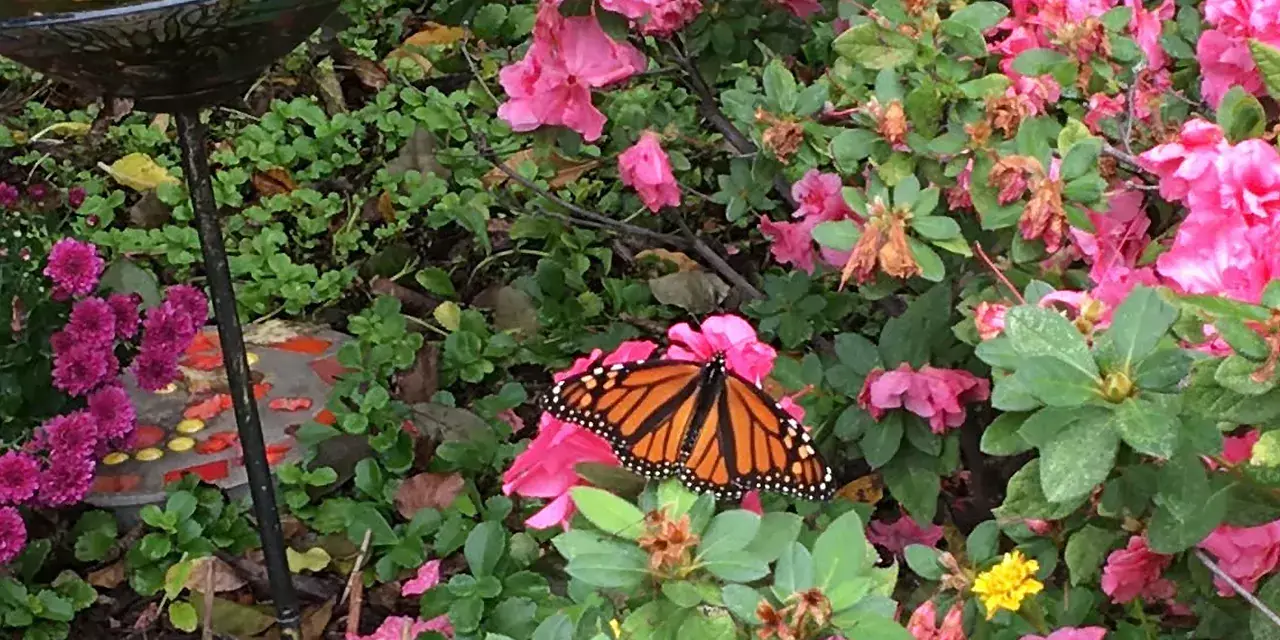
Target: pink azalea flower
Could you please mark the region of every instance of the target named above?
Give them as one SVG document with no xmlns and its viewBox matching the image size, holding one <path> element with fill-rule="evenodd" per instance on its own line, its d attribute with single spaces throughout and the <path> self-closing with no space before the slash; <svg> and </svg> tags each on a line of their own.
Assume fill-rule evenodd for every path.
<svg viewBox="0 0 1280 640">
<path fill-rule="evenodd" d="M 1160 577 L 1173 560 L 1172 556 L 1159 554 L 1151 551 L 1144 536 L 1132 536 L 1129 540 L 1126 548 L 1113 551 L 1108 555 L 1101 580 L 1101 586 L 1104 592 L 1112 597 L 1112 603 L 1125 603 L 1139 597 L 1152 601 L 1167 600 L 1173 596 L 1177 587 L 1171 582 Z"/>
<path fill-rule="evenodd" d="M 813 274 L 815 253 L 812 231 L 817 222 L 815 218 L 794 222 L 776 222 L 763 214 L 760 218 L 760 232 L 771 241 L 770 253 L 779 264 L 790 265 L 811 274 Z"/>
<path fill-rule="evenodd" d="M 695 330 L 687 323 L 681 323 L 668 328 L 668 337 L 671 343 L 666 355 L 669 359 L 702 362 L 710 361 L 718 354 L 724 355 L 728 369 L 759 386 L 772 369 L 777 353 L 771 346 L 759 340 L 753 327 L 744 319 L 731 315 L 716 315 L 703 320 L 700 330 Z"/>
<path fill-rule="evenodd" d="M 1040 536 L 1046 536 L 1053 530 L 1054 526 L 1053 522 L 1039 519 L 1025 519 L 1023 523 L 1033 534 Z"/>
<path fill-rule="evenodd" d="M 1262 79 L 1258 72 L 1249 49 L 1247 37 L 1230 35 L 1216 29 L 1209 29 L 1202 33 L 1197 43 L 1196 54 L 1201 70 L 1201 93 L 1208 102 L 1216 108 L 1231 87 L 1240 85 L 1247 93 L 1260 94 L 1264 87 Z"/>
<path fill-rule="evenodd" d="M 816 0 L 775 0 L 787 10 L 797 17 L 802 19 L 806 19 L 815 14 L 822 12 L 823 8 L 821 4 Z"/>
<path fill-rule="evenodd" d="M 1084 628 L 1061 628 L 1053 632 L 1049 636 L 1027 635 L 1023 636 L 1020 640 L 1104 640 L 1107 630 L 1101 627 L 1088 627 Z"/>
<path fill-rule="evenodd" d="M 962 370 L 941 369 L 926 365 L 918 371 L 913 371 L 908 363 L 903 363 L 894 371 L 876 369 L 869 374 L 858 397 L 858 403 L 878 421 L 887 410 L 903 408 L 929 421 L 933 433 L 944 433 L 947 429 L 961 426 L 967 414 L 962 403 L 985 401 L 990 393 L 989 381 Z"/>
<path fill-rule="evenodd" d="M 566 527 L 575 510 L 568 490 L 582 483 L 574 468 L 579 462 L 594 462 L 617 465 L 618 461 L 607 441 L 585 429 L 543 413 L 540 419 L 539 431 L 525 451 L 518 455 L 503 475 L 503 493 L 550 499 L 549 503 L 524 523 L 531 528 Z M 602 359 L 603 364 L 609 365 L 646 359 L 657 349 L 657 345 L 643 341 L 627 341 Z M 576 360 L 571 368 L 554 375 L 556 382 L 582 373 L 602 358 L 603 352 L 597 348 L 589 356 Z"/>
<path fill-rule="evenodd" d="M 1009 306 L 1004 304 L 981 301 L 974 308 L 974 320 L 981 340 L 988 340 L 999 336 L 1003 332 L 1005 319 Z"/>
<path fill-rule="evenodd" d="M 843 185 L 840 175 L 832 173 L 822 173 L 815 169 L 811 169 L 798 181 L 792 185 L 792 197 L 797 202 L 798 208 L 794 215 L 796 217 L 816 216 L 824 220 L 837 220 L 855 216 L 853 212 L 844 199 L 842 193 Z"/>
<path fill-rule="evenodd" d="M 646 15 L 652 10 L 652 3 L 648 0 L 600 0 L 599 6 L 608 11 L 618 13 L 634 20 Z"/>
<path fill-rule="evenodd" d="M 1251 459 L 1253 448 L 1259 440 L 1261 433 L 1256 429 L 1251 429 L 1241 436 L 1229 436 L 1224 439 L 1224 449 L 1222 457 L 1227 463 L 1234 464 L 1245 463 Z"/>
<path fill-rule="evenodd" d="M 1154 10 L 1147 10 L 1142 0 L 1125 0 L 1125 5 L 1133 11 L 1132 18 L 1129 26 L 1135 40 L 1147 57 L 1147 69 L 1160 69 L 1166 65 L 1168 58 L 1159 41 L 1163 31 L 1163 21 L 1173 19 L 1175 7 L 1173 0 L 1166 0 Z"/>
<path fill-rule="evenodd" d="M 454 632 L 445 615 L 429 621 L 424 621 L 406 616 L 393 616 L 385 619 L 380 627 L 371 634 L 363 636 L 350 633 L 346 635 L 346 640 L 401 640 L 417 638 L 421 634 L 431 631 L 436 631 L 448 637 L 453 637 Z"/>
<path fill-rule="evenodd" d="M 516 131 L 530 131 L 545 125 L 562 125 L 580 133 L 588 142 L 600 138 L 606 118 L 592 103 L 591 90 L 619 82 L 645 69 L 646 62 L 642 54 L 629 44 L 615 41 L 606 34 L 594 16 L 562 17 L 554 5 L 549 4 L 540 9 L 532 44 L 523 59 L 500 70 L 500 82 L 511 98 L 499 107 L 498 114 Z"/>
<path fill-rule="evenodd" d="M 1115 117 L 1124 113 L 1125 97 L 1123 93 L 1111 96 L 1099 92 L 1090 96 L 1088 103 L 1089 110 L 1084 117 L 1084 123 L 1094 133 L 1100 133 L 1099 122 Z"/>
<path fill-rule="evenodd" d="M 763 515 L 763 508 L 759 491 L 754 489 L 745 493 L 741 499 L 740 508 L 750 511 L 758 515 Z"/>
<path fill-rule="evenodd" d="M 1197 546 L 1212 554 L 1220 568 L 1251 593 L 1261 579 L 1272 572 L 1280 562 L 1280 520 L 1259 526 L 1244 528 L 1221 525 Z M 1235 593 L 1226 582 L 1215 577 L 1215 584 L 1221 597 L 1231 597 Z"/>
<path fill-rule="evenodd" d="M 971 158 L 967 163 L 965 167 L 957 177 L 957 181 L 955 186 L 948 189 L 946 195 L 948 208 L 953 211 L 972 209 L 971 190 L 971 179 L 973 168 L 973 161 Z"/>
<path fill-rule="evenodd" d="M 401 596 L 410 596 L 421 595 L 437 585 L 440 579 L 440 559 L 433 559 L 422 564 L 417 571 L 415 578 L 405 581 L 401 589 Z"/>
<path fill-rule="evenodd" d="M 1259 139 L 1250 139 L 1242 142 L 1220 156 L 1219 169 L 1220 182 L 1219 195 L 1222 209 L 1260 218 L 1269 218 L 1280 214 L 1280 154 L 1273 145 Z"/>
<path fill-rule="evenodd" d="M 913 611 L 906 628 L 915 640 L 967 640 L 963 628 L 963 609 L 960 603 L 952 604 L 940 626 L 937 621 L 937 610 L 932 600 L 926 600 Z"/>
<path fill-rule="evenodd" d="M 931 523 L 926 527 L 922 527 L 909 515 L 904 514 L 892 523 L 887 523 L 882 520 L 874 520 L 868 525 L 866 536 L 869 541 L 895 555 L 902 556 L 907 546 L 918 544 L 934 548 L 942 538 L 943 534 L 942 528 Z"/>
<path fill-rule="evenodd" d="M 1247 302 L 1258 302 L 1267 283 L 1280 275 L 1280 256 L 1273 250 L 1280 238 L 1280 221 L 1268 220 L 1266 224 L 1253 227 L 1240 215 L 1201 214 L 1194 210 L 1179 228 L 1172 247 L 1157 259 L 1157 271 L 1184 293 L 1221 295 Z"/>
<path fill-rule="evenodd" d="M 680 203 L 680 189 L 673 174 L 668 156 L 660 145 L 658 135 L 646 130 L 637 143 L 620 154 L 618 159 L 620 176 L 623 183 L 636 189 L 645 205 L 653 212 L 658 212 L 665 206 L 677 207 Z"/>
<path fill-rule="evenodd" d="M 1177 201 L 1186 197 L 1191 190 L 1209 192 L 1217 189 L 1216 159 L 1228 146 L 1221 128 L 1216 124 L 1197 118 L 1184 123 L 1176 142 L 1158 145 L 1140 155 L 1139 162 L 1143 168 L 1157 175 L 1160 179 L 1160 192 L 1162 197 L 1170 201 Z"/>
<path fill-rule="evenodd" d="M 669 37 L 692 22 L 703 9 L 701 0 L 654 0 L 653 6 L 646 19 L 641 21 L 640 26 L 641 33 L 662 37 Z"/>
</svg>

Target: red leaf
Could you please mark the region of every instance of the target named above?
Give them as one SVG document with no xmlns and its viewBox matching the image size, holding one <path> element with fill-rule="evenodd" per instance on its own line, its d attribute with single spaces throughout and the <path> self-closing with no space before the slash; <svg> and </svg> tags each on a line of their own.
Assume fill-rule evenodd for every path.
<svg viewBox="0 0 1280 640">
<path fill-rule="evenodd" d="M 328 340 L 307 336 L 296 336 L 283 342 L 271 345 L 273 348 L 298 353 L 310 355 L 319 355 L 325 352 L 332 343 Z"/>
<path fill-rule="evenodd" d="M 297 411 L 309 409 L 313 402 L 311 398 L 307 397 L 283 397 L 271 400 L 269 406 L 272 410 L 281 411 Z"/>
<path fill-rule="evenodd" d="M 322 381 L 329 385 L 335 384 L 339 376 L 349 371 L 339 364 L 336 357 L 330 356 L 330 357 L 314 360 L 309 364 L 312 369 Z"/>
<path fill-rule="evenodd" d="M 184 412 L 184 417 L 188 419 L 195 419 L 208 420 L 231 408 L 232 404 L 231 396 L 227 394 L 216 394 L 187 408 Z"/>
<path fill-rule="evenodd" d="M 166 435 L 165 431 L 154 425 L 141 425 L 137 427 L 133 440 L 134 447 L 138 449 L 153 447 L 165 439 Z"/>
</svg>

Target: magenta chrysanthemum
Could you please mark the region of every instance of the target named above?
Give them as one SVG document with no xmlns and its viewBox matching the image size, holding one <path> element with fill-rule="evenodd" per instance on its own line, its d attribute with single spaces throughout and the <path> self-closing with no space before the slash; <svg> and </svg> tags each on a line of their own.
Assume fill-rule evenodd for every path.
<svg viewBox="0 0 1280 640">
<path fill-rule="evenodd" d="M 139 306 L 140 302 L 138 295 L 117 294 L 112 294 L 107 300 L 115 317 L 115 334 L 118 339 L 124 340 L 133 338 L 136 334 L 140 324 Z"/>
<path fill-rule="evenodd" d="M 64 330 L 75 343 L 89 343 L 101 345 L 108 345 L 112 343 L 116 334 L 116 316 L 111 305 L 101 298 L 91 297 L 76 301 Z"/>
<path fill-rule="evenodd" d="M 14 507 L 0 507 L 0 566 L 6 565 L 18 556 L 25 547 L 27 536 L 25 524 L 19 512 Z"/>
<path fill-rule="evenodd" d="M 157 350 L 144 350 L 135 359 L 131 368 L 139 386 L 145 390 L 154 391 L 161 389 L 177 378 L 179 372 L 176 357 Z"/>
<path fill-rule="evenodd" d="M 105 267 L 105 261 L 98 255 L 96 245 L 71 238 L 63 238 L 53 245 L 48 256 L 48 263 L 43 273 L 53 281 L 55 298 L 64 299 L 69 297 L 89 295 L 95 290 Z"/>
<path fill-rule="evenodd" d="M 198 289 L 189 285 L 177 285 L 167 288 L 164 304 L 170 305 L 181 314 L 187 317 L 188 321 L 193 325 L 192 329 L 193 333 L 205 324 L 208 316 L 208 302 L 206 296 Z"/>
<path fill-rule="evenodd" d="M 118 369 L 118 362 L 113 353 L 97 344 L 73 342 L 69 333 L 59 332 L 54 339 L 55 362 L 53 372 L 53 381 L 55 386 L 73 396 L 84 395 L 115 375 Z"/>
<path fill-rule="evenodd" d="M 13 208 L 18 202 L 20 198 L 20 193 L 17 188 L 4 182 L 0 182 L 0 208 Z"/>
<path fill-rule="evenodd" d="M 194 337 L 195 331 L 192 326 L 191 318 L 167 302 L 148 310 L 143 324 L 144 332 L 141 348 L 143 352 L 152 351 L 172 353 L 176 359 L 177 353 L 185 349 L 185 345 Z"/>
<path fill-rule="evenodd" d="M 34 496 L 38 486 L 39 464 L 35 458 L 25 453 L 12 451 L 0 456 L 0 505 L 12 505 L 23 504 Z"/>
<path fill-rule="evenodd" d="M 87 411 L 78 411 L 66 415 L 54 417 L 43 424 L 37 434 L 37 440 L 49 449 L 52 456 L 66 456 L 89 457 L 93 455 L 99 441 L 98 428 L 93 415 Z"/>
<path fill-rule="evenodd" d="M 96 423 L 99 442 L 119 443 L 132 433 L 136 425 L 137 416 L 136 409 L 126 391 L 119 385 L 108 385 L 88 396 L 88 409 Z"/>
<path fill-rule="evenodd" d="M 80 502 L 88 492 L 92 482 L 95 463 L 91 457 L 82 457 L 55 455 L 50 457 L 49 466 L 40 474 L 37 500 L 40 505 L 47 507 L 58 507 L 71 505 Z"/>
</svg>

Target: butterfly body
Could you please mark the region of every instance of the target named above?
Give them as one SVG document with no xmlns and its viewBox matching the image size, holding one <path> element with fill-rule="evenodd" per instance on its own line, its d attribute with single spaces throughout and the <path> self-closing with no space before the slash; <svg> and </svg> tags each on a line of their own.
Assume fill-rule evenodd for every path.
<svg viewBox="0 0 1280 640">
<path fill-rule="evenodd" d="M 559 419 L 579 425 L 607 439 L 623 466 L 650 479 L 675 475 L 695 491 L 710 491 L 722 498 L 737 498 L 746 490 L 759 489 L 814 500 L 827 500 L 835 490 L 830 468 L 823 462 L 804 428 L 757 387 L 729 369 L 721 355 L 706 363 L 660 360 L 594 366 L 586 372 L 559 382 L 539 400 L 543 409 Z"/>
</svg>

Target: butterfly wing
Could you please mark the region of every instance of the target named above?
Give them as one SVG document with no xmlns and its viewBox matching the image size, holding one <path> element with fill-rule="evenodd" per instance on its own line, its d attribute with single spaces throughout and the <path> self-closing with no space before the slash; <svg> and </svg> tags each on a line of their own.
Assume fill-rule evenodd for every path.
<svg viewBox="0 0 1280 640">
<path fill-rule="evenodd" d="M 815 448 L 804 427 L 791 417 L 759 388 L 731 372 L 726 372 L 723 388 L 691 448 L 680 475 L 694 489 L 715 491 L 719 497 L 737 498 L 746 490 L 758 489 L 810 500 L 827 500 L 834 494 L 835 488 L 831 471 Z"/>
<path fill-rule="evenodd" d="M 541 400 L 542 408 L 557 418 L 579 425 L 607 439 L 624 467 L 648 478 L 666 477 L 680 467 L 681 446 L 691 425 L 702 369 L 697 363 L 656 360 L 645 362 L 597 366 L 583 374 L 556 384 Z"/>
</svg>

